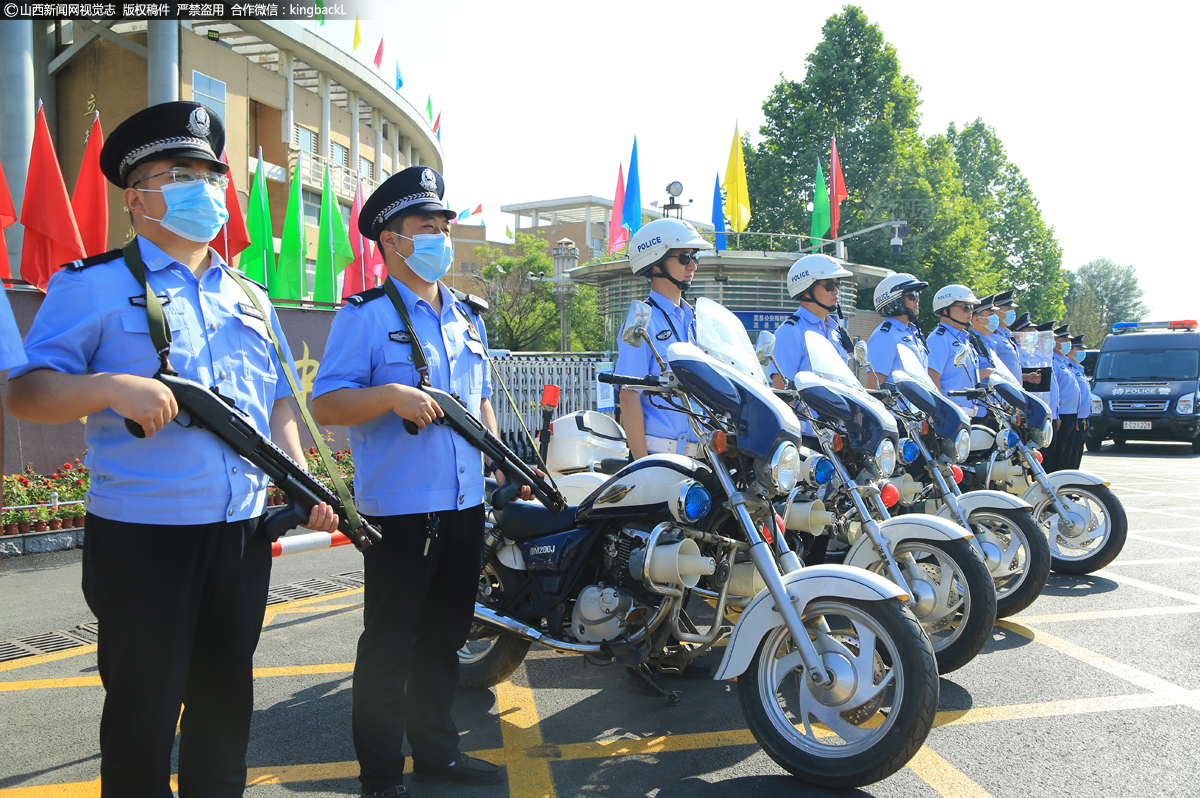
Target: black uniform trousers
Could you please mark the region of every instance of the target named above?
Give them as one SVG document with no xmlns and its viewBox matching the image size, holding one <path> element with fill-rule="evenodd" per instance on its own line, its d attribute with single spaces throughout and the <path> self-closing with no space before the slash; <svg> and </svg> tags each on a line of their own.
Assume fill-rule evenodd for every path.
<svg viewBox="0 0 1200 798">
<path fill-rule="evenodd" d="M 1086 426 L 1088 419 L 1077 419 L 1076 430 L 1071 453 L 1069 460 L 1064 466 L 1064 468 L 1071 469 L 1080 469 L 1082 456 L 1088 432 L 1078 429 L 1079 426 Z"/>
<path fill-rule="evenodd" d="M 1060 418 L 1061 423 L 1055 431 L 1051 444 L 1044 452 L 1043 468 L 1048 473 L 1069 468 L 1071 455 L 1074 450 L 1074 443 L 1077 437 L 1076 426 L 1077 414 L 1071 414 L 1061 413 Z"/>
<path fill-rule="evenodd" d="M 262 517 L 239 522 L 173 526 L 117 522 L 89 513 L 86 517 L 82 575 L 83 593 L 98 622 L 98 667 L 106 692 L 100 729 L 102 797 L 170 798 L 171 752 L 179 722 L 179 797 L 242 796 L 246 782 L 246 755 L 253 704 L 252 661 L 262 628 L 271 568 L 270 542 L 265 537 Z"/>
<path fill-rule="evenodd" d="M 428 535 L 428 513 L 376 517 L 382 540 L 364 551 L 364 630 L 359 640 L 353 680 L 353 739 L 360 768 L 360 781 L 365 791 L 378 791 L 402 783 L 405 761 L 402 746 L 406 730 L 415 763 L 436 767 L 447 765 L 458 756 L 458 731 L 450 715 L 458 680 L 458 650 L 464 645 L 472 623 L 482 557 L 484 511 L 483 504 L 463 510 L 439 512 L 435 538 Z"/>
</svg>

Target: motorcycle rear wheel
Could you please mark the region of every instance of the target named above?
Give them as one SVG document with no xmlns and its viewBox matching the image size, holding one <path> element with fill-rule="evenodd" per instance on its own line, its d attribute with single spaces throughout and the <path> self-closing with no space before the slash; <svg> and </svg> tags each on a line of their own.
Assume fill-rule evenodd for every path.
<svg viewBox="0 0 1200 798">
<path fill-rule="evenodd" d="M 1008 617 L 1026 608 L 1036 600 L 1044 588 L 1051 570 L 1051 553 L 1045 533 L 1034 521 L 1032 514 L 1027 509 L 977 509 L 968 516 L 972 531 L 981 544 L 994 546 L 1001 551 L 1001 560 L 991 573 L 997 591 L 997 617 Z"/>
<path fill-rule="evenodd" d="M 749 727 L 760 746 L 781 768 L 805 782 L 836 788 L 853 788 L 880 781 L 903 767 L 921 747 L 933 723 L 940 693 L 934 651 L 914 615 L 898 601 L 866 601 L 824 596 L 808 603 L 802 618 L 825 667 L 837 677 L 829 688 L 811 686 L 786 625 L 778 627 L 765 636 L 746 672 L 737 680 L 739 700 Z"/>
<path fill-rule="evenodd" d="M 1105 485 L 1068 485 L 1057 488 L 1057 496 L 1068 504 L 1068 509 L 1085 528 L 1083 532 L 1071 536 L 1060 533 L 1056 521 L 1057 513 L 1052 502 L 1048 498 L 1034 507 L 1034 517 L 1048 535 L 1052 558 L 1052 567 L 1055 572 L 1077 575 L 1091 573 L 1105 567 L 1118 556 L 1126 541 L 1128 528 L 1127 518 L 1122 503 Z"/>
<path fill-rule="evenodd" d="M 522 663 L 532 642 L 509 634 L 497 633 L 477 623 L 473 623 L 468 638 L 458 653 L 459 665 L 459 686 L 468 689 L 485 689 L 505 681 Z M 505 581 L 512 581 L 505 572 L 506 567 L 489 558 L 481 570 L 477 601 L 486 602 L 490 599 L 484 591 L 489 587 L 503 590 Z"/>
</svg>

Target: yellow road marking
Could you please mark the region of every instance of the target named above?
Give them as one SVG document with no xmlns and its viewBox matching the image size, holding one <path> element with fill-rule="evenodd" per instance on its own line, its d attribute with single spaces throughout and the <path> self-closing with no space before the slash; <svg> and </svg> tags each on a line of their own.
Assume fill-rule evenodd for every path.
<svg viewBox="0 0 1200 798">
<path fill-rule="evenodd" d="M 4 798 L 97 798 L 100 794 L 100 778 L 94 781 L 56 784 L 0 789 L 0 795 Z"/>
<path fill-rule="evenodd" d="M 0 664 L 0 672 L 33 666 L 95 652 L 97 648 L 96 643 L 84 646 L 48 654 L 23 658 Z"/>
<path fill-rule="evenodd" d="M 264 616 L 263 627 L 265 628 L 273 623 L 277 615 L 282 612 L 292 612 L 301 607 L 362 593 L 365 588 L 359 587 L 317 596 L 304 598 L 267 606 Z"/>
<path fill-rule="evenodd" d="M 967 710 L 953 710 L 938 712 L 933 723 L 935 727 L 1054 717 L 1102 712 L 1170 706 L 1180 703 L 1176 698 L 1160 693 L 1145 693 L 1120 696 L 1079 699 L 993 707 L 972 708 Z"/>
<path fill-rule="evenodd" d="M 926 746 L 923 746 L 906 765 L 924 781 L 941 795 L 950 798 L 991 798 L 991 794 Z"/>
<path fill-rule="evenodd" d="M 363 605 L 359 603 L 353 604 L 345 604 L 321 605 L 306 607 L 291 608 L 286 605 L 280 605 L 275 614 L 302 613 L 316 613 L 353 608 L 361 608 Z"/>
<path fill-rule="evenodd" d="M 1177 606 L 1100 611 L 1035 615 L 1018 615 L 1013 620 L 1025 624 L 1039 624 L 1074 621 L 1096 620 L 1137 617 L 1150 617 L 1163 615 L 1188 614 L 1200 612 L 1200 605 L 1189 605 L 1185 606 Z"/>
<path fill-rule="evenodd" d="M 528 685 L 525 669 L 522 665 L 508 680 L 496 686 L 497 705 L 504 749 L 526 749 L 539 750 L 544 748 L 533 692 Z M 515 761 L 509 761 L 507 771 L 510 798 L 555 798 L 556 794 L 552 776 L 547 759 L 527 756 Z"/>
<path fill-rule="evenodd" d="M 0 691 L 20 691 L 34 689 L 46 689 L 87 686 L 101 686 L 102 682 L 100 676 L 87 676 L 85 677 L 73 677 L 52 679 L 17 681 L 0 681 Z"/>
</svg>

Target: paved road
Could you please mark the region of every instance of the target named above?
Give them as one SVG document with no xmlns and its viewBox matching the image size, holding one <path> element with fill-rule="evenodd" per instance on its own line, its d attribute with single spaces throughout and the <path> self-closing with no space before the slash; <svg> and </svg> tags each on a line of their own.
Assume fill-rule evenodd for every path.
<svg viewBox="0 0 1200 798">
<path fill-rule="evenodd" d="M 839 795 L 1123 798 L 1200 795 L 1200 756 L 1194 754 L 1200 719 L 1200 460 L 1185 446 L 1131 444 L 1084 457 L 1083 468 L 1110 478 L 1128 513 L 1131 535 L 1121 557 L 1104 571 L 1084 577 L 1053 576 L 1043 596 L 1026 611 L 998 627 L 980 658 L 942 679 L 938 726 L 909 766 L 884 782 Z M 677 681 L 684 703 L 675 709 L 630 691 L 621 668 L 598 668 L 545 651 L 533 653 L 512 680 L 491 691 L 461 692 L 454 708 L 464 750 L 507 763 L 507 783 L 491 788 L 418 787 L 417 795 L 534 798 L 542 796 L 832 796 L 786 777 L 755 745 L 742 719 L 734 683 Z M 360 620 L 361 592 L 348 581 L 344 590 L 270 606 L 257 659 L 256 709 L 250 749 L 251 798 L 268 798 L 299 793 L 314 796 L 357 795 L 357 769 L 350 740 L 350 674 Z M 94 648 L 90 646 L 0 664 L 0 798 L 98 795 L 97 731 L 103 695 L 96 674 Z M 5 560 L 0 571 L 0 641 L 71 627 L 92 620 L 79 594 L 79 553 L 73 552 Z M 353 572 L 362 566 L 350 547 L 277 560 L 272 585 L 281 586 Z"/>
</svg>

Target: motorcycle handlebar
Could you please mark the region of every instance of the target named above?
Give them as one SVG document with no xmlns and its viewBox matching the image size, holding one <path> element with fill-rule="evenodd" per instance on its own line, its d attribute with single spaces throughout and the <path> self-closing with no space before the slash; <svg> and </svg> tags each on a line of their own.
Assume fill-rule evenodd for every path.
<svg viewBox="0 0 1200 798">
<path fill-rule="evenodd" d="M 599 382 L 608 384 L 639 387 L 660 387 L 661 383 L 658 377 L 648 375 L 644 377 L 637 377 L 618 375 L 606 372 L 602 372 L 596 375 Z"/>
<path fill-rule="evenodd" d="M 985 394 L 985 391 L 978 389 L 967 389 L 959 391 L 947 391 L 946 394 L 949 397 L 960 397 L 974 400 L 983 398 Z"/>
</svg>

